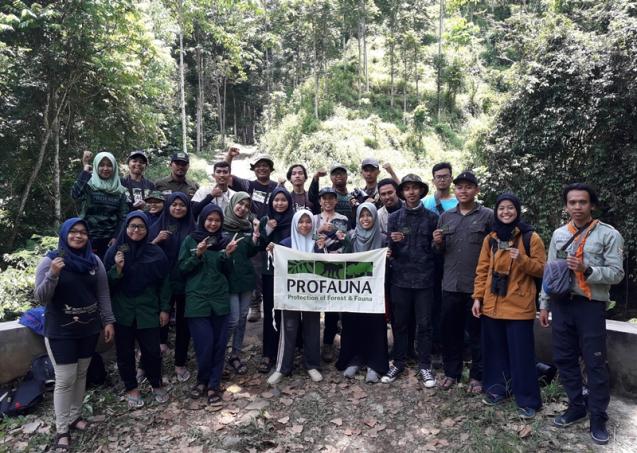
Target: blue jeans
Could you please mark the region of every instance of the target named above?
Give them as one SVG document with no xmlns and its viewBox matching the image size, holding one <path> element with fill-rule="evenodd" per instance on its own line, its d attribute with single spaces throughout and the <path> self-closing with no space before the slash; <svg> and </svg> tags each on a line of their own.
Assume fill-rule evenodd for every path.
<svg viewBox="0 0 637 453">
<path fill-rule="evenodd" d="M 228 338 L 232 335 L 232 346 L 231 357 L 237 357 L 241 355 L 246 326 L 246 322 L 252 296 L 252 291 L 246 291 L 246 292 L 230 294 L 230 306 L 231 310 L 229 322 L 229 329 Z"/>
<path fill-rule="evenodd" d="M 198 367 L 198 384 L 206 385 L 210 389 L 219 390 L 224 363 L 225 348 L 227 343 L 227 338 L 229 319 L 229 315 L 220 316 L 212 315 L 208 317 L 187 318 L 188 324 L 195 349 Z"/>
</svg>

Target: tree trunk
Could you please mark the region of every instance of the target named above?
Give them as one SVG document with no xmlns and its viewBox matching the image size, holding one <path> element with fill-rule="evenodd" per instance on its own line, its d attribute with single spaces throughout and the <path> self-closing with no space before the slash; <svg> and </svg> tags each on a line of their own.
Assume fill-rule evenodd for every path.
<svg viewBox="0 0 637 453">
<path fill-rule="evenodd" d="M 439 17 L 439 23 L 438 46 L 438 58 L 437 79 L 436 83 L 437 87 L 437 120 L 439 121 L 441 114 L 441 104 L 442 64 L 442 37 L 443 33 L 444 5 L 444 0 L 440 0 Z"/>
<path fill-rule="evenodd" d="M 419 58 L 418 49 L 418 44 L 417 42 L 414 48 L 414 67 L 415 77 L 416 93 L 416 97 L 419 101 L 419 83 L 418 62 L 418 56 Z"/>
<path fill-rule="evenodd" d="M 390 105 L 393 109 L 394 105 L 395 85 L 394 79 L 395 67 L 395 43 L 392 36 L 392 39 L 390 45 Z M 390 29 L 390 34 L 391 32 L 393 36 L 393 31 L 392 33 Z"/>
<path fill-rule="evenodd" d="M 406 113 L 407 111 L 407 94 L 406 89 L 407 91 L 408 77 L 408 64 L 407 59 L 405 54 L 403 58 L 404 71 L 403 80 L 403 112 Z"/>
<path fill-rule="evenodd" d="M 222 149 L 225 149 L 226 133 L 226 127 L 227 97 L 226 92 L 227 94 L 227 77 L 223 76 L 223 93 L 222 122 L 222 127 L 221 131 L 222 137 L 221 145 Z"/>
<path fill-rule="evenodd" d="M 320 81 L 319 72 L 319 64 L 318 59 L 316 37 L 316 30 L 313 34 L 314 67 L 315 89 L 314 110 L 315 118 L 319 119 L 318 109 L 319 103 L 319 92 L 320 88 L 319 79 Z"/>
<path fill-rule="evenodd" d="M 234 89 L 233 92 L 233 124 L 234 122 L 233 129 L 233 133 L 237 140 L 238 140 L 239 136 L 237 128 L 237 122 L 236 101 L 236 94 Z"/>
<path fill-rule="evenodd" d="M 58 116 L 54 123 L 54 149 L 53 172 L 53 185 L 54 207 L 54 226 L 56 231 L 58 230 L 62 220 L 61 201 L 60 167 L 60 121 Z"/>
<path fill-rule="evenodd" d="M 183 33 L 182 26 L 180 23 L 179 36 L 179 65 L 180 87 L 180 106 L 181 110 L 182 130 L 182 151 L 187 154 L 187 122 L 186 117 L 185 94 L 184 67 L 184 61 L 183 56 L 184 52 L 183 41 Z"/>
<path fill-rule="evenodd" d="M 204 146 L 203 141 L 204 140 L 203 133 L 203 124 L 204 102 L 204 60 L 203 53 L 200 46 L 197 46 L 196 52 L 198 81 L 197 92 L 196 126 L 196 148 L 197 152 L 200 152 Z"/>
<path fill-rule="evenodd" d="M 362 37 L 363 55 L 363 68 L 365 83 L 365 92 L 368 93 L 369 89 L 368 66 L 367 57 L 366 30 L 366 7 L 365 0 L 359 0 L 361 17 L 360 25 L 360 29 Z"/>
</svg>

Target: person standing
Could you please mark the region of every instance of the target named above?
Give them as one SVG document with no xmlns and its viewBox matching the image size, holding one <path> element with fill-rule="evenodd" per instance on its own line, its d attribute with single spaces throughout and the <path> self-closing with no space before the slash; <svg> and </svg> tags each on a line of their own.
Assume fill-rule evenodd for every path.
<svg viewBox="0 0 637 453">
<path fill-rule="evenodd" d="M 87 371 L 101 331 L 103 330 L 105 342 L 110 343 L 114 336 L 113 317 L 106 273 L 102 261 L 92 252 L 87 221 L 77 217 L 66 220 L 61 226 L 57 250 L 48 253 L 37 265 L 35 283 L 35 296 L 38 302 L 46 307 L 44 326 L 45 345 L 55 372 L 55 386 L 53 400 L 55 414 L 56 434 L 54 448 L 69 450 L 71 441 L 69 429 L 82 430 L 88 429 L 88 422 L 82 418 L 82 405 L 84 398 Z"/>
<path fill-rule="evenodd" d="M 382 207 L 383 204 L 380 198 L 378 188 L 378 177 L 380 173 L 380 164 L 377 158 L 364 158 L 361 164 L 361 175 L 365 183 L 365 187 L 361 189 L 357 188 L 352 193 L 352 198 L 350 201 L 354 209 L 360 204 L 364 202 L 371 202 L 378 208 Z M 397 185 L 400 181 L 396 175 L 390 163 L 386 163 L 382 166 L 390 175 Z"/>
<path fill-rule="evenodd" d="M 378 182 L 378 189 L 380 200 L 383 205 L 378 211 L 378 216 L 379 228 L 385 237 L 387 233 L 387 224 L 389 215 L 403 207 L 403 203 L 398 196 L 397 190 L 398 184 L 393 179 L 387 178 Z"/>
<path fill-rule="evenodd" d="M 593 218 L 593 211 L 599 202 L 596 192 L 589 184 L 575 183 L 565 186 L 562 196 L 566 212 L 569 216 L 569 222 L 553 232 L 548 253 L 548 263 L 563 259 L 572 274 L 571 288 L 565 296 L 550 296 L 542 289 L 540 299 L 540 322 L 545 327 L 549 326 L 548 313 L 552 310 L 552 334 L 553 356 L 560 378 L 569 400 L 569 406 L 565 412 L 554 419 L 553 424 L 559 427 L 566 427 L 585 419 L 589 411 L 591 439 L 597 444 L 606 444 L 610 440 L 606 424 L 608 417 L 606 412 L 610 399 L 609 375 L 607 362 L 605 313 L 611 285 L 618 284 L 624 278 L 623 261 L 623 250 L 624 242 L 621 234 L 610 225 Z M 583 393 L 582 373 L 579 360 L 582 356 L 586 368 L 588 395 L 587 402 Z"/>
<path fill-rule="evenodd" d="M 128 406 L 132 409 L 142 407 L 144 403 L 138 385 L 135 368 L 135 341 L 139 345 L 141 352 L 141 362 L 144 373 L 152 387 L 155 400 L 160 403 L 168 402 L 168 395 L 162 387 L 160 340 L 160 325 L 164 326 L 169 322 L 169 297 L 160 298 L 160 294 L 170 270 L 168 259 L 159 246 L 149 243 L 149 222 L 146 214 L 141 211 L 132 211 L 127 217 L 116 242 L 108 249 L 104 261 L 112 297 L 112 306 L 116 321 L 115 327 L 116 335 L 115 339 L 118 370 L 125 387 Z"/>
<path fill-rule="evenodd" d="M 423 204 L 427 209 L 440 215 L 444 212 L 449 210 L 457 206 L 458 202 L 457 198 L 451 193 L 452 173 L 452 165 L 447 162 L 442 162 L 434 165 L 432 169 L 433 182 L 436 190 L 433 194 L 430 194 L 423 198 Z"/>
<path fill-rule="evenodd" d="M 305 185 L 308 176 L 305 166 L 301 164 L 293 164 L 288 169 L 286 176 L 287 180 L 292 184 L 292 191 L 291 193 L 294 205 L 295 212 L 303 209 L 307 209 L 315 214 L 318 213 L 318 206 L 311 202 L 309 198 L 309 194 L 305 189 Z"/>
<path fill-rule="evenodd" d="M 537 377 L 534 344 L 534 327 L 537 289 L 534 278 L 542 278 L 546 256 L 543 241 L 532 227 L 521 221 L 521 203 L 513 193 L 503 193 L 496 199 L 493 231 L 484 239 L 476 271 L 474 287 L 472 314 L 481 320 L 482 343 L 484 403 L 493 406 L 504 402 L 512 392 L 515 397 L 520 418 L 532 418 L 542 405 L 539 385 Z"/>
<path fill-rule="evenodd" d="M 155 190 L 155 184 L 143 176 L 148 164 L 148 156 L 144 150 L 134 150 L 129 154 L 127 162 L 129 174 L 124 178 L 121 178 L 121 184 L 126 190 L 127 202 L 130 210 L 145 209 L 145 199 L 151 191 Z"/>
<path fill-rule="evenodd" d="M 183 193 L 187 196 L 189 201 L 195 194 L 199 187 L 197 183 L 187 179 L 187 173 L 189 169 L 189 154 L 182 152 L 177 152 L 171 156 L 169 167 L 170 169 L 170 175 L 160 179 L 155 182 L 156 191 L 157 189 L 167 196 L 175 192 Z"/>
<path fill-rule="evenodd" d="M 341 347 L 339 357 L 335 367 L 343 372 L 344 376 L 348 378 L 354 378 L 360 367 L 367 366 L 366 382 L 371 383 L 379 382 L 381 376 L 385 375 L 389 367 L 386 323 L 384 314 L 343 312 L 341 316 L 342 322 Z M 376 207 L 371 202 L 364 202 L 357 207 L 357 226 L 351 233 L 352 252 L 356 253 L 378 249 L 385 246 L 385 238 L 380 229 Z"/>
<path fill-rule="evenodd" d="M 192 198 L 193 210 L 193 217 L 197 218 L 201 210 L 208 204 L 212 202 L 218 205 L 223 211 L 230 202 L 231 197 L 237 192 L 229 188 L 230 174 L 230 164 L 225 161 L 218 161 L 213 166 L 213 172 L 212 176 L 214 180 L 214 184 L 210 184 L 199 188 Z"/>
<path fill-rule="evenodd" d="M 445 377 L 440 385 L 445 390 L 455 386 L 462 376 L 465 329 L 469 332 L 472 360 L 468 390 L 471 393 L 482 393 L 482 367 L 480 327 L 480 321 L 471 315 L 473 300 L 471 296 L 474 290 L 475 272 L 484 238 L 492 229 L 493 221 L 493 211 L 476 202 L 476 196 L 479 192 L 478 180 L 472 172 L 464 171 L 453 180 L 456 196 L 459 202 L 457 206 L 443 213 L 440 217 L 437 228 L 433 235 L 434 247 L 444 258 L 444 267 L 441 323 L 442 335 L 442 354 Z"/>
<path fill-rule="evenodd" d="M 355 226 L 355 214 L 353 210 L 351 201 L 352 197 L 347 188 L 348 173 L 347 168 L 343 165 L 335 162 L 330 169 L 330 179 L 332 183 L 332 188 L 336 196 L 336 200 L 335 211 L 348 219 L 348 228 Z M 320 206 L 321 193 L 324 189 L 319 190 L 319 182 L 321 177 L 327 174 L 323 169 L 316 172 L 310 185 L 308 196 L 311 202 Z"/>
<path fill-rule="evenodd" d="M 86 221 L 94 253 L 99 257 L 103 257 L 109 245 L 115 241 L 121 223 L 124 219 L 128 211 L 125 193 L 126 189 L 121 184 L 116 161 L 113 155 L 107 152 L 100 152 L 94 157 L 92 167 L 90 163 L 93 154 L 89 151 L 83 151 L 83 169 L 74 184 L 71 191 L 71 197 L 80 204 L 80 217 Z"/>
<path fill-rule="evenodd" d="M 427 193 L 428 187 L 415 173 L 404 176 L 397 190 L 406 203 L 401 209 L 391 214 L 388 221 L 389 243 L 391 254 L 391 289 L 392 329 L 394 340 L 394 351 L 393 364 L 381 380 L 385 383 L 391 383 L 404 371 L 407 359 L 408 347 L 408 333 L 409 320 L 415 312 L 418 359 L 419 365 L 418 379 L 428 388 L 436 386 L 436 380 L 431 368 L 432 329 L 431 322 L 431 310 L 433 302 L 433 275 L 434 259 L 432 245 L 432 236 L 438 220 L 437 215 L 425 209 L 420 201 Z"/>
</svg>

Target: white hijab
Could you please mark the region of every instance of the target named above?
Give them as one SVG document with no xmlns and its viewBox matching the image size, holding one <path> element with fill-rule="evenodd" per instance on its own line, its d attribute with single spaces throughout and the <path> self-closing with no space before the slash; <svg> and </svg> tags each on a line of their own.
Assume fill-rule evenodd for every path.
<svg viewBox="0 0 637 453">
<path fill-rule="evenodd" d="M 316 220 L 310 211 L 306 209 L 303 209 L 296 212 L 295 213 L 292 220 L 291 231 L 291 248 L 303 252 L 308 252 L 310 253 L 314 251 L 315 240 L 313 238 L 317 230 L 317 224 Z M 298 230 L 298 226 L 301 219 L 304 215 L 308 216 L 312 223 L 312 230 L 306 235 L 302 235 Z"/>
</svg>

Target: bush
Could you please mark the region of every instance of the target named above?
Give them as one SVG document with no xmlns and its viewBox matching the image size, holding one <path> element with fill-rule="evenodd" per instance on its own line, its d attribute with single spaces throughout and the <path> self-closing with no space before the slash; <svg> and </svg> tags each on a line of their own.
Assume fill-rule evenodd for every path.
<svg viewBox="0 0 637 453">
<path fill-rule="evenodd" d="M 57 247 L 58 237 L 33 235 L 27 242 L 26 247 L 2 256 L 3 265 L 7 267 L 0 274 L 0 321 L 8 321 L 16 319 L 24 312 L 36 304 L 33 294 L 34 288 L 36 267 L 46 252 Z"/>
</svg>

